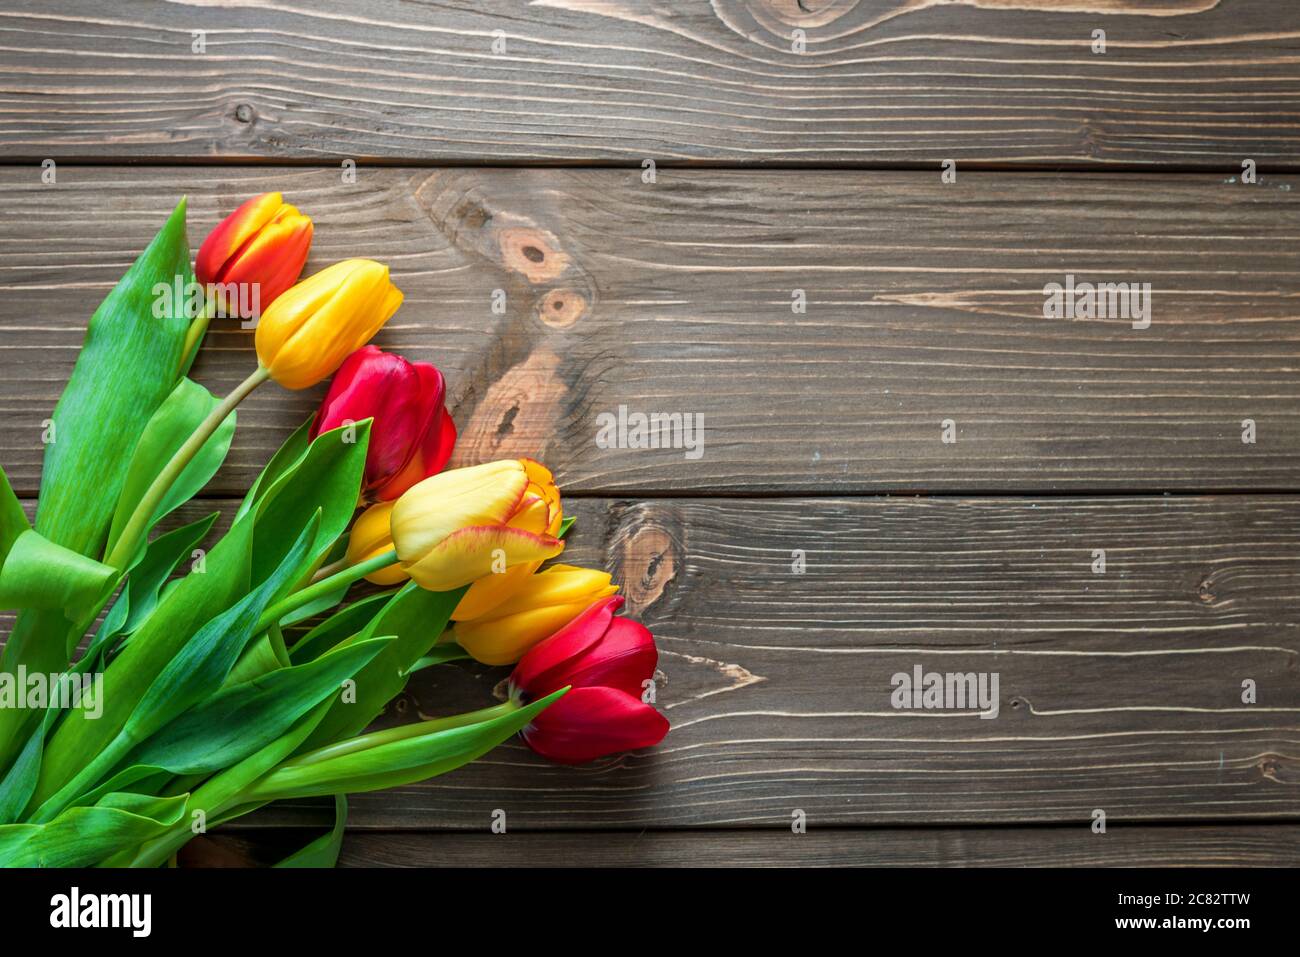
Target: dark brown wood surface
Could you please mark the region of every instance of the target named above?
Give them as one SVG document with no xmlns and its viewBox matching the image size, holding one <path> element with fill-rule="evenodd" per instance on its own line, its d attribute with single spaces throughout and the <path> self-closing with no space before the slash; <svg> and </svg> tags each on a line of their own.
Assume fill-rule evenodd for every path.
<svg viewBox="0 0 1300 957">
<path fill-rule="evenodd" d="M 416 159 L 455 163 L 706 162 L 733 164 L 880 164 L 961 162 L 1212 167 L 1240 171 L 1242 160 L 1294 167 L 1300 159 L 1300 35 L 1288 0 L 586 0 L 462 0 L 434 5 L 398 0 L 321 0 L 223 5 L 30 0 L 0 13 L 4 107 L 0 148 L 22 159 L 293 158 L 337 167 L 343 158 Z M 1097 30 L 1105 31 L 1105 53 L 1093 52 Z M 796 29 L 804 34 L 804 53 L 794 52 Z"/>
<path fill-rule="evenodd" d="M 515 741 L 448 777 L 352 799 L 343 864 L 608 864 L 1293 865 L 1300 862 L 1300 313 L 1300 8 L 1270 0 L 593 0 L 187 4 L 58 0 L 0 10 L 0 463 L 30 509 L 40 481 L 41 432 L 74 363 L 88 316 L 180 197 L 187 194 L 192 245 L 248 195 L 279 189 L 317 223 L 309 271 L 353 255 L 387 261 L 407 301 L 377 343 L 445 370 L 462 464 L 527 453 L 551 464 L 577 519 L 566 558 L 609 569 L 660 644 L 659 702 L 674 729 L 660 748 L 572 769 L 547 764 Z M 180 518 L 233 506 L 270 454 L 322 397 L 266 385 L 244 404 L 228 465 Z M 212 863 L 269 863 L 330 820 L 326 803 L 301 801 L 266 807 L 200 847 Z M 914 668 L 999 674 L 999 718 L 891 708 L 891 676 Z M 488 705 L 506 670 L 459 663 L 419 672 L 384 723 Z M 1044 318 L 1044 285 L 1066 280 L 1151 283 L 1152 323 Z M 597 417 L 620 409 L 703 416 L 704 454 L 597 446 Z M 218 320 L 193 375 L 220 395 L 253 369 L 252 333 Z M 500 809 L 509 833 L 487 832 Z"/>
<path fill-rule="evenodd" d="M 570 493 L 912 492 L 1296 490 L 1300 484 L 1300 377 L 1297 373 L 1299 179 L 1267 176 L 1254 186 L 1209 176 L 971 173 L 946 186 L 936 172 L 669 171 L 650 186 L 629 170 L 363 170 L 354 186 L 327 170 L 62 168 L 55 185 L 43 185 L 36 167 L 0 169 L 9 211 L 0 228 L 4 261 L 0 348 L 22 363 L 23 375 L 0 377 L 0 454 L 16 488 L 34 495 L 39 475 L 41 429 L 76 358 L 86 317 L 182 193 L 191 195 L 193 242 L 246 195 L 279 188 L 316 218 L 311 270 L 352 255 L 388 261 L 408 298 L 379 343 L 447 370 L 452 411 L 461 429 L 460 462 L 524 453 L 544 458 Z M 287 429 L 312 412 L 323 389 L 294 394 L 270 385 L 241 406 L 241 437 L 211 491 L 231 494 L 246 489 Z M 1044 319 L 1044 285 L 1069 276 L 1152 283 L 1152 326 L 1139 331 L 1127 320 Z M 620 408 L 704 416 L 705 447 L 698 460 L 679 450 L 598 449 L 597 420 Z M 252 335 L 232 321 L 216 324 L 194 370 L 218 394 L 229 390 L 253 369 Z M 808 311 L 793 313 L 792 291 L 804 290 Z M 1245 419 L 1256 422 L 1256 443 L 1241 441 Z M 953 422 L 956 444 L 940 441 L 944 420 Z"/>
</svg>

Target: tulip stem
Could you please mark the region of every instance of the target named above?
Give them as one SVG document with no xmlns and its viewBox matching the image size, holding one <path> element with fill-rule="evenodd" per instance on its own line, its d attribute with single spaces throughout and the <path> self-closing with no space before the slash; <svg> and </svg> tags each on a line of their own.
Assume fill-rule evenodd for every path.
<svg viewBox="0 0 1300 957">
<path fill-rule="evenodd" d="M 311 584 L 315 583 L 330 577 L 349 566 L 349 562 L 346 555 L 334 562 L 321 567 L 313 576 L 311 580 Z"/>
<path fill-rule="evenodd" d="M 206 308 L 192 321 L 187 330 L 181 355 L 180 371 L 184 372 L 188 361 L 192 359 L 199 341 L 206 331 L 210 321 L 209 313 Z"/>
<path fill-rule="evenodd" d="M 203 306 L 199 313 L 191 322 L 187 329 L 181 354 L 179 373 L 184 376 L 192 364 L 199 344 L 209 325 L 215 303 L 211 288 L 209 287 Z"/>
<path fill-rule="evenodd" d="M 269 377 L 269 372 L 259 365 L 256 371 L 241 383 L 224 399 L 216 405 L 195 431 L 175 453 L 155 478 L 138 503 L 104 563 L 123 571 L 127 569 L 148 529 L 155 512 L 181 473 L 226 418 L 248 394 Z"/>
<path fill-rule="evenodd" d="M 254 633 L 259 633 L 294 610 L 350 584 L 376 571 L 397 563 L 398 557 L 395 549 L 342 570 L 289 595 L 263 613 Z"/>
</svg>

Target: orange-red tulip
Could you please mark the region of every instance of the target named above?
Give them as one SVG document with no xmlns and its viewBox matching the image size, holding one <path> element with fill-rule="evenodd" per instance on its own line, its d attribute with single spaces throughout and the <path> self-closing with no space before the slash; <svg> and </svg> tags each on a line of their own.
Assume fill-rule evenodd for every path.
<svg viewBox="0 0 1300 957">
<path fill-rule="evenodd" d="M 206 287 L 212 285 L 226 288 L 218 290 L 217 305 L 224 309 L 229 308 L 235 299 L 234 285 L 257 286 L 257 301 L 261 309 L 265 309 L 296 282 L 306 262 L 313 235 L 313 222 L 293 206 L 283 202 L 281 193 L 273 192 L 257 196 L 247 201 L 225 219 L 209 234 L 200 247 L 195 262 L 196 279 Z M 240 295 L 239 302 L 249 301 L 247 295 Z"/>
</svg>

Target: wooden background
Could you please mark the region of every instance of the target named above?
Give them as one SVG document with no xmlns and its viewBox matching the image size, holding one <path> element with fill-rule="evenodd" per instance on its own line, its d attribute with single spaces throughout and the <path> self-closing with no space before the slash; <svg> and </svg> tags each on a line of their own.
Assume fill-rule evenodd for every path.
<svg viewBox="0 0 1300 957">
<path fill-rule="evenodd" d="M 278 188 L 317 222 L 309 271 L 349 255 L 386 260 L 408 298 L 378 343 L 444 369 L 464 462 L 528 453 L 553 465 L 577 521 L 568 558 L 609 568 L 661 645 L 660 703 L 675 727 L 661 747 L 575 769 L 547 765 L 516 742 L 434 782 L 353 798 L 344 864 L 1293 864 L 1300 860 L 1300 254 L 1300 8 L 1273 0 L 579 0 L 240 4 L 56 1 L 0 9 L 0 412 L 0 461 L 21 496 L 38 489 L 42 428 L 70 372 L 89 315 L 182 193 L 189 195 L 192 244 L 248 194 Z M 265 387 L 243 406 L 235 450 L 204 496 L 226 506 L 322 395 Z M 918 663 L 928 670 L 1000 672 L 1000 717 L 891 709 L 889 677 Z M 205 847 L 213 861 L 269 861 L 318 832 L 327 809 L 307 801 L 267 809 Z M 1152 283 L 1153 321 L 1043 319 L 1043 288 L 1065 278 Z M 618 408 L 702 414 L 705 452 L 596 448 L 595 417 Z M 504 670 L 456 664 L 420 673 L 386 721 L 486 704 Z M 243 379 L 254 360 L 248 332 L 217 322 L 193 373 L 217 394 Z M 508 835 L 488 832 L 495 809 L 507 811 Z M 1258 683 L 1258 704 L 1241 703 L 1243 680 Z M 790 833 L 794 810 L 807 813 L 808 834 Z M 1092 574 L 1093 549 L 1107 550 L 1106 574 Z M 1091 833 L 1093 810 L 1107 812 L 1107 834 Z M 939 441 L 943 419 L 955 421 L 956 444 Z M 1256 444 L 1242 444 L 1242 420 L 1256 421 Z"/>
</svg>

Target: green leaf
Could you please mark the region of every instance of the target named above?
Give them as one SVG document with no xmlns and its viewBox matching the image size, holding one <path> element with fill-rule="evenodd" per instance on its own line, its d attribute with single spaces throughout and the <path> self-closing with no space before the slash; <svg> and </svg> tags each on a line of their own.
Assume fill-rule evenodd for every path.
<svg viewBox="0 0 1300 957">
<path fill-rule="evenodd" d="M 163 586 L 181 562 L 192 556 L 193 551 L 208 534 L 220 513 L 214 512 L 200 519 L 162 535 L 149 543 L 144 557 L 132 571 L 128 580 L 129 612 L 123 632 L 128 635 L 136 631 L 157 606 Z"/>
<path fill-rule="evenodd" d="M 97 720 L 89 720 L 81 708 L 67 712 L 49 740 L 34 801 L 43 802 L 75 775 L 90 758 L 100 753 L 121 731 L 137 702 L 167 665 L 171 662 L 200 627 L 235 604 L 249 588 L 249 554 L 253 522 L 247 520 L 236 523 L 207 554 L 203 573 L 193 571 L 164 593 L 157 607 L 104 670 L 104 710 Z"/>
<path fill-rule="evenodd" d="M 318 530 L 320 516 L 317 511 L 300 532 L 275 571 L 253 591 L 227 610 L 204 625 L 161 672 L 142 697 L 123 728 L 123 734 L 137 742 L 144 740 L 221 686 L 223 681 L 254 632 L 262 613 L 282 587 L 299 573 L 310 545 Z"/>
<path fill-rule="evenodd" d="M 19 500 L 13 491 L 4 471 L 0 468 L 0 566 L 2 566 L 15 542 L 22 533 L 30 529 L 25 513 Z"/>
<path fill-rule="evenodd" d="M 13 764 L 0 782 L 0 825 L 17 821 L 35 788 L 44 745 L 45 729 L 43 724 L 33 731 L 24 747 Z"/>
<path fill-rule="evenodd" d="M 317 616 L 336 607 L 344 600 L 353 583 L 348 583 L 297 608 L 285 615 L 279 622 L 284 628 Z M 341 561 L 347 556 L 348 536 L 343 533 L 323 556 L 320 563 L 312 570 L 316 571 L 319 567 Z"/>
<path fill-rule="evenodd" d="M 162 767 L 179 774 L 207 773 L 232 765 L 272 742 L 321 701 L 338 693 L 342 684 L 393 640 L 380 638 L 337 650 L 307 664 L 281 669 L 245 683 L 224 689 L 168 723 L 135 750 L 130 759 L 136 763 Z"/>
<path fill-rule="evenodd" d="M 85 656 L 93 656 L 106 649 L 115 638 L 135 632 L 157 606 L 163 586 L 182 560 L 190 556 L 195 548 L 207 535 L 220 513 L 215 512 L 194 522 L 160 536 L 148 544 L 143 557 L 131 572 L 127 585 L 121 592 L 87 652 Z"/>
<path fill-rule="evenodd" d="M 223 688 L 249 681 L 277 670 L 290 667 L 292 663 L 289 659 L 278 623 L 274 624 L 250 643 L 225 680 Z"/>
<path fill-rule="evenodd" d="M 181 201 L 160 231 L 94 313 L 71 377 L 52 416 L 52 440 L 46 447 L 36 528 L 46 539 L 84 555 L 100 556 L 135 448 L 151 417 L 175 386 L 189 320 L 181 308 L 164 309 L 162 317 L 155 317 L 155 303 L 163 301 L 155 288 L 193 280 L 185 231 L 185 200 Z"/>
<path fill-rule="evenodd" d="M 309 432 L 314 419 L 314 415 L 291 434 L 273 456 L 255 480 L 235 516 L 236 521 L 240 519 L 265 498 L 266 494 L 282 476 L 295 469 L 305 456 L 309 445 Z"/>
<path fill-rule="evenodd" d="M 88 792 L 124 755 L 220 687 L 258 625 L 261 614 L 280 589 L 299 574 L 310 544 L 316 537 L 320 514 L 315 512 L 277 568 L 260 586 L 203 626 L 164 667 L 137 702 L 118 735 L 99 754 L 83 755 L 83 763 L 71 780 L 40 805 L 32 818 L 37 821 L 47 821 L 82 794 Z M 109 691 L 105 675 L 105 699 Z"/>
<path fill-rule="evenodd" d="M 20 667 L 31 673 L 53 674 L 64 670 L 68 662 L 67 643 L 76 634 L 61 609 L 25 609 L 18 614 L 0 657 L 0 671 L 16 675 Z M 5 768 L 28 739 L 38 711 L 24 708 L 0 708 L 0 768 Z"/>
<path fill-rule="evenodd" d="M 570 516 L 562 519 L 558 532 L 557 537 L 563 539 L 576 521 L 576 517 Z"/>
<path fill-rule="evenodd" d="M 282 626 L 287 627 L 318 615 L 335 607 L 343 601 L 351 587 L 352 583 L 348 583 L 331 592 L 325 594 L 295 609 L 284 616 L 280 622 Z"/>
<path fill-rule="evenodd" d="M 209 828 L 260 807 L 262 802 L 239 802 L 242 791 L 295 750 L 323 716 L 328 705 L 322 704 L 302 718 L 286 733 L 250 756 L 210 778 L 191 794 L 189 806 L 192 810 L 204 812 Z M 192 838 L 188 822 L 183 820 L 168 833 L 143 847 L 108 862 L 111 866 L 158 866 Z"/>
<path fill-rule="evenodd" d="M 525 727 L 539 713 L 567 691 L 567 687 L 526 706 L 476 722 L 449 727 L 459 719 L 441 719 L 377 732 L 287 761 L 244 792 L 247 801 L 265 801 L 367 791 L 397 787 L 434 777 L 476 759 Z"/>
<path fill-rule="evenodd" d="M 429 667 L 454 661 L 468 659 L 472 657 L 464 648 L 454 641 L 447 641 L 436 644 L 430 653 L 418 659 L 407 671 L 408 675 Z"/>
<path fill-rule="evenodd" d="M 51 542 L 88 557 L 100 556 L 133 450 L 149 418 L 174 387 L 189 321 L 181 309 L 165 309 L 155 318 L 156 286 L 193 279 L 185 230 L 185 203 L 182 199 L 157 235 L 95 311 L 71 376 L 52 415 L 50 442 L 46 445 L 35 530 Z M 0 666 L 14 674 L 21 665 L 31 672 L 49 673 L 63 668 L 80 637 L 61 614 L 44 608 L 20 612 L 0 660 Z M 25 739 L 33 714 L 25 709 L 9 709 L 0 714 L 0 768 L 4 767 Z M 0 535 L 16 539 L 13 506 L 0 492 Z"/>
<path fill-rule="evenodd" d="M 175 778 L 167 769 L 154 766 L 140 765 L 131 765 L 113 775 L 96 789 L 77 799 L 75 806 L 94 806 L 104 795 L 117 792 L 141 793 L 151 795 L 158 795 L 163 786 Z"/>
<path fill-rule="evenodd" d="M 114 853 L 160 836 L 183 821 L 188 795 L 164 798 L 125 793 L 104 795 L 95 806 L 71 808 L 47 824 L 15 824 L 0 826 L 0 867 L 87 867 L 97 863 Z"/>
<path fill-rule="evenodd" d="M 150 419 L 134 452 L 112 521 L 105 552 L 111 551 L 125 525 L 150 486 L 174 455 L 220 402 L 207 389 L 187 378 L 182 378 Z M 176 479 L 146 526 L 151 529 L 160 519 L 193 496 L 207 484 L 225 459 L 235 431 L 236 413 L 231 412 Z"/>
<path fill-rule="evenodd" d="M 397 592 L 390 591 L 365 597 L 341 609 L 306 633 L 290 650 L 291 659 L 295 664 L 310 661 L 363 630 L 375 615 Z"/>
<path fill-rule="evenodd" d="M 331 868 L 336 865 L 341 849 L 347 815 L 347 803 L 345 795 L 335 795 L 335 824 L 329 832 L 316 839 L 298 851 L 285 858 L 274 866 L 278 868 Z"/>
<path fill-rule="evenodd" d="M 464 588 L 442 593 L 425 591 L 413 582 L 408 582 L 365 627 L 346 643 L 360 642 L 376 634 L 394 635 L 398 638 L 355 676 L 357 701 L 353 704 L 336 703 L 303 747 L 308 749 L 360 733 L 406 685 L 411 667 L 434 646 L 464 592 Z"/>
<path fill-rule="evenodd" d="M 321 513 L 319 534 L 308 552 L 313 564 L 328 552 L 347 528 L 356 510 L 364 470 L 370 423 L 368 419 L 354 426 L 355 441 L 348 442 L 349 430 L 343 427 L 322 434 L 314 440 L 301 460 L 277 479 L 260 500 L 255 511 L 255 544 L 253 555 L 252 581 L 259 581 L 278 565 L 289 542 L 319 508 Z"/>
<path fill-rule="evenodd" d="M 31 609 L 60 610 L 70 623 L 82 616 L 86 607 L 95 605 L 114 584 L 118 574 L 115 569 L 48 540 L 34 530 L 27 530 L 18 535 L 0 568 L 0 607 L 10 609 Z"/>
</svg>

